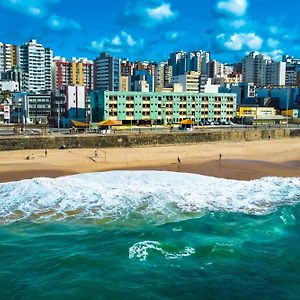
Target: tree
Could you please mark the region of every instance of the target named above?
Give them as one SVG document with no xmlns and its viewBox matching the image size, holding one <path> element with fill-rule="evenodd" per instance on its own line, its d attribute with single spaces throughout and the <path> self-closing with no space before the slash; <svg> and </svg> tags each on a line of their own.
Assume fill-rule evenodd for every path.
<svg viewBox="0 0 300 300">
<path fill-rule="evenodd" d="M 7 102 L 12 98 L 12 94 L 11 92 L 6 90 L 7 91 L 1 91 L 0 94 L 0 104 L 4 104 L 2 103 Z"/>
</svg>

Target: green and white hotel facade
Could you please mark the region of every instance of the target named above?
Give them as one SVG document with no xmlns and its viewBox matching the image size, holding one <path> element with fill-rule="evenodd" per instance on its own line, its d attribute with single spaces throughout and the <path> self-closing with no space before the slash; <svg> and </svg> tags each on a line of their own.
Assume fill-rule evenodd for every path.
<svg viewBox="0 0 300 300">
<path fill-rule="evenodd" d="M 147 121 L 151 120 L 158 124 L 177 123 L 186 119 L 193 119 L 196 123 L 203 122 L 220 122 L 231 121 L 236 115 L 236 94 L 214 93 L 215 94 L 203 93 L 177 93 L 171 92 L 167 93 L 129 92 L 103 91 L 93 91 L 90 95 L 93 122 L 105 120 L 117 120 L 126 123 L 135 123 L 142 120 Z"/>
</svg>

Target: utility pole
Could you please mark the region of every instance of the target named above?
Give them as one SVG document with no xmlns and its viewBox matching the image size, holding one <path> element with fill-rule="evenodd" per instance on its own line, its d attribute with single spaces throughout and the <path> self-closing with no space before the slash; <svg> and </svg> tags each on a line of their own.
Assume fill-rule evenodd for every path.
<svg viewBox="0 0 300 300">
<path fill-rule="evenodd" d="M 58 102 L 58 132 L 60 132 L 60 99 Z"/>
</svg>

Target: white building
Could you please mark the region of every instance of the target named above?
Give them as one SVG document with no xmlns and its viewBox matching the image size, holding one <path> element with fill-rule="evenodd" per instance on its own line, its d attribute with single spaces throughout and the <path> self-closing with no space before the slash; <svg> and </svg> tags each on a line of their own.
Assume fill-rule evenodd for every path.
<svg viewBox="0 0 300 300">
<path fill-rule="evenodd" d="M 0 124 L 7 123 L 11 122 L 10 121 L 10 105 L 6 104 L 0 104 Z"/>
<path fill-rule="evenodd" d="M 46 49 L 40 44 L 38 44 L 36 40 L 32 40 L 20 46 L 19 53 L 19 63 L 24 75 L 23 90 L 28 92 L 41 93 L 42 91 L 51 90 L 51 67 L 53 54 L 51 49 Z"/>
<path fill-rule="evenodd" d="M 271 62 L 267 65 L 267 72 L 266 76 L 267 78 L 266 80 L 268 85 L 275 86 L 285 86 L 286 80 L 286 63 L 284 62 L 273 62 L 275 61 Z"/>
<path fill-rule="evenodd" d="M 148 82 L 144 80 L 140 80 L 138 81 L 134 81 L 134 91 L 139 92 L 149 92 L 149 88 L 150 88 L 148 83 L 146 83 Z"/>
<path fill-rule="evenodd" d="M 200 86 L 200 93 L 219 93 L 220 84 L 213 84 L 211 77 L 210 79 L 209 77 L 206 83 L 207 84 L 201 85 Z"/>
<path fill-rule="evenodd" d="M 210 60 L 208 64 L 208 77 L 211 78 L 215 78 L 219 77 L 220 78 L 224 78 L 224 64 L 221 63 L 215 60 Z"/>
<path fill-rule="evenodd" d="M 14 81 L 0 81 L 0 91 L 4 91 L 17 92 L 19 91 L 19 83 Z"/>
<path fill-rule="evenodd" d="M 286 67 L 285 63 L 274 62 L 271 58 L 256 51 L 252 52 L 243 59 L 243 82 L 254 83 L 255 86 L 260 87 L 268 86 L 268 85 L 272 86 L 285 85 L 285 71 Z"/>
<path fill-rule="evenodd" d="M 173 83 L 178 83 L 182 85 L 183 91 L 184 92 L 195 93 L 199 93 L 200 81 L 200 73 L 196 72 L 189 72 L 184 75 L 174 76 L 173 79 Z"/>
<path fill-rule="evenodd" d="M 86 90 L 85 86 L 81 86 L 78 85 L 74 86 L 68 86 L 66 89 L 66 118 L 71 119 L 85 119 L 86 117 Z"/>
</svg>

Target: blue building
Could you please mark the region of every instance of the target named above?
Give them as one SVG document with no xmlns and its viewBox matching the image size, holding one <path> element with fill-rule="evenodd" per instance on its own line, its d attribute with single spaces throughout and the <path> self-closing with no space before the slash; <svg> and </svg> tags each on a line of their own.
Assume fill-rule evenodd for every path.
<svg viewBox="0 0 300 300">
<path fill-rule="evenodd" d="M 205 51 L 200 50 L 198 51 L 187 52 L 181 51 L 175 52 L 170 54 L 170 59 L 169 57 L 168 63 L 172 68 L 173 76 L 177 76 L 184 75 L 188 72 L 194 71 L 202 74 L 207 75 L 208 73 L 208 63 L 210 59 L 210 53 Z"/>
<path fill-rule="evenodd" d="M 300 89 L 298 88 L 291 88 L 288 87 L 284 88 L 274 88 L 270 89 L 266 88 L 261 88 L 257 89 L 257 97 L 260 98 L 269 98 L 274 99 L 278 101 L 278 109 L 282 110 L 299 109 L 300 107 Z"/>
<path fill-rule="evenodd" d="M 95 71 L 95 89 L 103 91 L 107 90 L 110 91 L 120 91 L 120 83 L 121 69 L 120 65 L 121 63 L 120 59 L 111 56 L 107 53 L 101 53 L 99 57 L 96 58 L 94 67 Z"/>
</svg>

